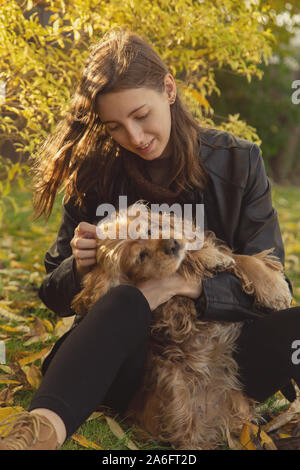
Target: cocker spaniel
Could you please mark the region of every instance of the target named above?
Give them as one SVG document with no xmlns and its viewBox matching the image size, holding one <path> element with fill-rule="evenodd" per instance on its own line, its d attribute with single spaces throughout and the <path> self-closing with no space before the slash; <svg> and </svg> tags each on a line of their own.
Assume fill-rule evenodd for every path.
<svg viewBox="0 0 300 470">
<path fill-rule="evenodd" d="M 127 415 L 156 439 L 168 443 L 175 449 L 214 449 L 240 432 L 244 423 L 255 419 L 255 402 L 244 395 L 238 375 L 238 366 L 232 355 L 243 322 L 201 321 L 197 315 L 194 299 L 176 295 L 153 311 L 148 350 L 143 383 L 128 407 Z M 272 249 L 250 256 L 235 254 L 211 232 L 205 232 L 202 248 L 196 249 L 187 249 L 187 237 L 176 237 L 175 217 L 171 217 L 171 231 L 168 239 L 162 237 L 162 214 L 157 220 L 158 238 L 148 237 L 152 214 L 147 205 L 139 201 L 125 211 L 117 214 L 101 226 L 102 233 L 113 233 L 114 237 L 97 239 L 97 264 L 83 279 L 83 289 L 73 300 L 72 307 L 79 315 L 85 315 L 94 303 L 111 288 L 120 284 L 136 284 L 143 281 L 165 277 L 177 272 L 186 279 L 201 282 L 221 271 L 231 272 L 240 279 L 244 291 L 254 296 L 256 305 L 273 310 L 284 309 L 290 307 L 291 297 L 281 264 L 272 254 Z M 133 226 L 137 218 L 130 213 L 146 214 L 144 236 L 130 237 L 129 225 Z M 121 233 L 128 235 L 120 237 Z"/>
</svg>

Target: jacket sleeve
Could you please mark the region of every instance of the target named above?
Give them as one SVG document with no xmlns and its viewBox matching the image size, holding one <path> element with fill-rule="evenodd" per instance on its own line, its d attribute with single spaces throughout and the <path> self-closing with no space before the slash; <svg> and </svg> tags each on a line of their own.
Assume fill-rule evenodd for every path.
<svg viewBox="0 0 300 470">
<path fill-rule="evenodd" d="M 260 149 L 257 145 L 253 144 L 250 153 L 250 163 L 248 179 L 244 191 L 241 208 L 238 228 L 235 238 L 235 253 L 251 255 L 272 247 L 275 247 L 274 253 L 284 265 L 284 249 L 276 210 L 272 205 L 270 182 L 267 177 Z M 201 296 L 196 302 L 197 311 L 200 318 L 223 321 L 239 321 L 256 318 L 261 315 L 254 308 L 253 304 L 254 298 L 242 291 L 240 280 L 230 273 L 224 272 L 218 274 L 213 278 L 203 280 L 203 292 Z M 292 285 L 286 277 L 292 294 Z"/>
<path fill-rule="evenodd" d="M 75 314 L 70 305 L 73 298 L 81 289 L 80 279 L 77 273 L 75 262 L 70 243 L 73 237 L 76 226 L 83 220 L 91 222 L 83 211 L 74 205 L 74 201 L 72 197 L 67 204 L 63 204 L 62 219 L 57 238 L 47 252 L 44 259 L 44 263 L 47 274 L 42 283 L 39 289 L 39 297 L 48 308 L 60 316 L 70 316 Z"/>
</svg>

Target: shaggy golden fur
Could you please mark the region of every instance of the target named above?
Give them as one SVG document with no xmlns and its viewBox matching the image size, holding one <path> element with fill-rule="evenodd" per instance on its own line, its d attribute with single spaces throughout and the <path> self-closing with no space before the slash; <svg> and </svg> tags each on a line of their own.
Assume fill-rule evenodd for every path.
<svg viewBox="0 0 300 470">
<path fill-rule="evenodd" d="M 230 442 L 231 436 L 240 431 L 244 422 L 255 418 L 255 402 L 245 396 L 238 378 L 238 366 L 232 356 L 242 323 L 220 322 L 206 322 L 198 319 L 194 302 L 191 298 L 176 296 L 153 311 L 148 352 L 143 383 L 128 408 L 127 415 L 159 441 L 167 442 L 177 449 L 213 449 L 226 440 Z M 85 315 L 93 304 L 111 288 L 120 284 L 134 285 L 143 280 L 168 276 L 176 271 L 187 279 L 201 281 L 206 277 L 212 277 L 216 272 L 228 271 L 240 278 L 245 292 L 253 295 L 258 306 L 267 307 L 273 310 L 288 308 L 291 302 L 291 295 L 284 277 L 282 264 L 271 254 L 272 248 L 252 256 L 236 255 L 210 232 L 205 233 L 203 248 L 185 251 L 186 240 L 176 239 L 173 222 L 170 239 L 159 239 L 121 239 L 117 236 L 124 225 L 133 221 L 134 217 L 124 217 L 124 212 L 108 222 L 105 227 L 116 230 L 116 239 L 97 240 L 97 265 L 83 278 L 83 290 L 73 299 L 72 308 L 81 315 Z M 149 209 L 142 202 L 138 201 L 132 208 Z M 148 211 L 149 220 L 152 214 Z"/>
</svg>

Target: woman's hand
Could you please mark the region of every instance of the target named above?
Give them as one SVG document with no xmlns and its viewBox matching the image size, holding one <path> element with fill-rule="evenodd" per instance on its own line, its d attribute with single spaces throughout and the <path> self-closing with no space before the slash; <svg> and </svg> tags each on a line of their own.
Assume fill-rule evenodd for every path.
<svg viewBox="0 0 300 470">
<path fill-rule="evenodd" d="M 81 278 L 90 271 L 92 267 L 96 264 L 96 240 L 97 236 L 96 231 L 96 226 L 92 224 L 85 222 L 80 222 L 76 228 L 75 227 L 74 236 L 70 243 L 74 257 L 76 261 L 76 268 L 78 273 Z"/>
<path fill-rule="evenodd" d="M 160 305 L 166 302 L 175 295 L 180 295 L 189 297 L 196 300 L 201 294 L 202 290 L 202 286 L 200 282 L 187 282 L 180 274 L 175 273 L 163 279 L 156 279 L 142 282 L 137 284 L 136 286 L 145 296 L 149 304 L 151 311 L 156 309 Z"/>
</svg>

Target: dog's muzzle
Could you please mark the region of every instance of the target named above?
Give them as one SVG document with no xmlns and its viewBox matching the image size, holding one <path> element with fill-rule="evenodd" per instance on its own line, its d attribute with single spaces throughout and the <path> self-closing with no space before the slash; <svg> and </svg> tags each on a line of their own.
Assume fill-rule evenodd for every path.
<svg viewBox="0 0 300 470">
<path fill-rule="evenodd" d="M 184 248 L 184 244 L 180 243 L 176 240 L 172 238 L 170 239 L 165 241 L 164 246 L 164 250 L 165 254 L 170 255 L 177 255 L 180 250 Z"/>
</svg>

